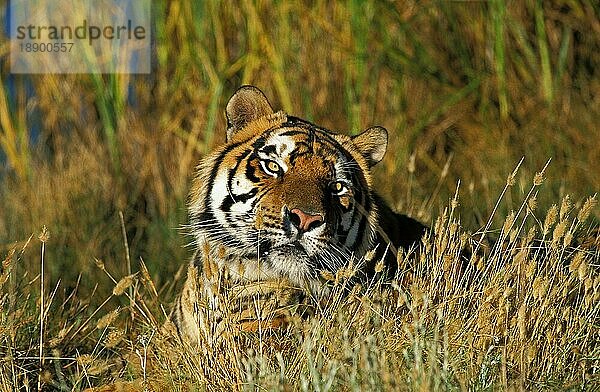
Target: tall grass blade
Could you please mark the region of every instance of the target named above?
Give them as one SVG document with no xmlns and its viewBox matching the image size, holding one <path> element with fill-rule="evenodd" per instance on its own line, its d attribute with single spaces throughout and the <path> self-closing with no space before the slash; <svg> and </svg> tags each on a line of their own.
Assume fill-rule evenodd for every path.
<svg viewBox="0 0 600 392">
<path fill-rule="evenodd" d="M 15 104 L 11 105 L 9 101 L 9 92 L 7 85 L 0 74 L 0 146 L 5 154 L 8 162 L 21 180 L 27 180 L 30 175 L 30 156 L 29 135 L 26 124 L 26 114 L 24 105 L 19 105 L 18 109 L 14 110 Z M 17 88 L 16 95 L 23 95 L 23 90 Z"/>
<path fill-rule="evenodd" d="M 547 103 L 551 104 L 553 100 L 553 82 L 551 64 L 547 38 L 544 12 L 542 0 L 536 0 L 534 9 L 535 19 L 535 28 L 540 60 L 541 66 L 541 82 L 542 92 Z"/>
<path fill-rule="evenodd" d="M 508 118 L 509 108 L 506 81 L 506 56 L 505 33 L 506 21 L 505 17 L 506 11 L 506 3 L 502 0 L 493 0 L 491 3 L 491 12 L 493 31 L 494 55 L 494 67 L 498 92 L 498 99 L 500 111 L 500 115 L 502 119 Z"/>
</svg>

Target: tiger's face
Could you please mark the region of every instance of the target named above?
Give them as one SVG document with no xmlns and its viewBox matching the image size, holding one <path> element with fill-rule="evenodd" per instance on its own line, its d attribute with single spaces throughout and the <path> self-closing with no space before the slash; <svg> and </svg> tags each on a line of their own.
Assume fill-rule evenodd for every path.
<svg viewBox="0 0 600 392">
<path fill-rule="evenodd" d="M 353 138 L 336 134 L 297 118 L 274 112 L 262 92 L 254 87 L 247 86 L 241 88 L 229 101 L 226 112 L 228 120 L 227 143 L 201 162 L 192 193 L 190 209 L 192 229 L 198 246 L 213 248 L 212 256 L 239 278 L 253 281 L 262 279 L 285 278 L 299 285 L 309 284 L 312 288 L 320 283 L 320 271 L 336 272 L 353 258 L 360 259 L 371 244 L 377 219 L 377 214 L 372 197 L 369 168 L 382 158 L 387 144 L 387 133 L 384 128 L 374 127 Z"/>
</svg>

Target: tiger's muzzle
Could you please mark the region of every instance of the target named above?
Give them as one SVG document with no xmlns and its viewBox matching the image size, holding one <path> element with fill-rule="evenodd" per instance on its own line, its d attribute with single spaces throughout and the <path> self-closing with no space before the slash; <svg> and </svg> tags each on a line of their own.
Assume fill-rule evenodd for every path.
<svg viewBox="0 0 600 392">
<path fill-rule="evenodd" d="M 324 219 L 323 214 L 314 214 L 306 212 L 299 208 L 294 208 L 289 211 L 286 207 L 287 218 L 290 222 L 298 231 L 300 235 L 304 233 L 308 232 L 324 224 Z"/>
</svg>

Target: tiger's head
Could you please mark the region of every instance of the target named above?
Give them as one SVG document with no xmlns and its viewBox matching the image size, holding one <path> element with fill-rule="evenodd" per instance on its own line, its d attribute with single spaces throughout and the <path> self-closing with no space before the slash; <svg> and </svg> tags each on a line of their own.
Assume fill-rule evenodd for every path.
<svg viewBox="0 0 600 392">
<path fill-rule="evenodd" d="M 210 249 L 210 256 L 240 279 L 253 281 L 276 278 L 285 278 L 298 285 L 308 285 L 313 288 L 320 283 L 320 271 L 336 272 L 353 258 L 359 260 L 372 245 L 378 219 L 372 191 L 370 168 L 383 158 L 387 145 L 387 131 L 381 127 L 372 127 L 353 137 L 337 134 L 298 118 L 274 111 L 263 93 L 257 87 L 243 86 L 231 97 L 226 108 L 228 126 L 226 143 L 201 161 L 192 189 L 189 208 L 192 232 L 199 250 Z"/>
</svg>

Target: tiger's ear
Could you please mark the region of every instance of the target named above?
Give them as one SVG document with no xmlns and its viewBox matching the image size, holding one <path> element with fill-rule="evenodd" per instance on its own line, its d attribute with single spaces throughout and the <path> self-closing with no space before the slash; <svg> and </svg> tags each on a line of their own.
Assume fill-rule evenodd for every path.
<svg viewBox="0 0 600 392">
<path fill-rule="evenodd" d="M 367 129 L 360 134 L 352 137 L 352 141 L 358 150 L 364 157 L 367 161 L 370 167 L 371 167 L 381 161 L 386 152 L 388 140 L 388 134 L 386 129 L 380 126 L 376 126 Z"/>
<path fill-rule="evenodd" d="M 230 142 L 235 133 L 243 128 L 251 122 L 263 117 L 274 113 L 274 112 L 268 100 L 262 91 L 256 87 L 250 85 L 246 85 L 239 88 L 229 100 L 226 107 L 227 129 L 227 142 Z"/>
</svg>

